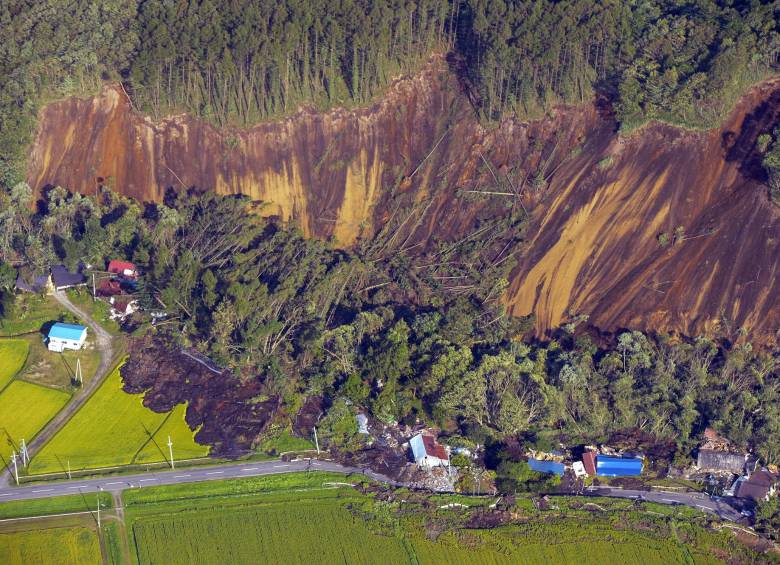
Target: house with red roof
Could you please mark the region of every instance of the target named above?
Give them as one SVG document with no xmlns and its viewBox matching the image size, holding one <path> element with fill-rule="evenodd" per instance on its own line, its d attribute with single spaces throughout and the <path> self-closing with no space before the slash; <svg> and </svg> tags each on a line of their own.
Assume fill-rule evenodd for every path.
<svg viewBox="0 0 780 565">
<path fill-rule="evenodd" d="M 593 451 L 588 450 L 583 453 L 582 459 L 582 463 L 585 471 L 588 475 L 592 476 L 596 476 L 596 457 L 597 453 Z"/>
<path fill-rule="evenodd" d="M 421 433 L 411 438 L 409 443 L 415 461 L 420 467 L 432 468 L 442 466 L 449 466 L 449 455 L 445 447 L 438 443 L 433 436 L 425 433 Z"/>
<path fill-rule="evenodd" d="M 132 262 L 120 260 L 110 260 L 108 266 L 108 272 L 125 278 L 134 279 L 139 275 L 136 267 Z"/>
</svg>

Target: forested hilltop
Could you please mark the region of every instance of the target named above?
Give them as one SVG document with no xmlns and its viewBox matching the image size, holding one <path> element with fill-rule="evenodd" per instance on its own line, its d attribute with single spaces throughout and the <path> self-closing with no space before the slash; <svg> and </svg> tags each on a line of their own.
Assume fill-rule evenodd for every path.
<svg viewBox="0 0 780 565">
<path fill-rule="evenodd" d="M 510 112 L 524 119 L 561 102 L 587 102 L 597 91 L 613 101 L 623 127 L 633 127 L 653 117 L 693 126 L 710 126 L 728 110 L 747 85 L 778 69 L 780 4 L 776 2 L 686 1 L 548 1 L 418 0 L 411 2 L 242 2 L 131 0 L 71 0 L 65 3 L 12 0 L 0 5 L 0 76 L 0 136 L 1 182 L 10 187 L 20 179 L 20 163 L 40 103 L 55 97 L 93 92 L 101 80 L 120 80 L 135 107 L 158 116 L 182 110 L 223 125 L 245 125 L 291 112 L 304 102 L 322 107 L 367 103 L 395 77 L 412 69 L 433 51 L 448 52 L 478 113 L 490 121 Z"/>
<path fill-rule="evenodd" d="M 22 186 L 0 203 L 10 216 L 0 222 L 0 287 L 5 289 L 2 315 L 14 316 L 12 262 L 43 263 L 63 260 L 71 267 L 80 259 L 98 264 L 115 257 L 131 257 L 144 271 L 137 297 L 148 311 L 164 311 L 169 318 L 150 332 L 159 343 L 195 348 L 234 372 L 236 380 L 258 382 L 263 392 L 256 400 L 277 398 L 284 414 L 292 420 L 306 399 L 323 398 L 328 411 L 318 428 L 322 439 L 347 451 L 356 447 L 350 403 L 364 408 L 381 421 L 413 424 L 419 420 L 477 444 L 498 444 L 518 438 L 543 448 L 555 442 L 601 442 L 620 434 L 639 434 L 681 465 L 688 459 L 704 427 L 711 426 L 752 449 L 767 463 L 780 463 L 780 351 L 754 350 L 749 343 L 726 347 L 704 338 L 689 340 L 632 331 L 604 340 L 582 331 L 584 316 L 564 326 L 546 344 L 523 338 L 528 321 L 506 315 L 500 297 L 510 263 L 463 273 L 455 283 L 429 274 L 425 267 L 435 261 L 458 260 L 479 265 L 481 255 L 493 255 L 478 242 L 410 259 L 392 247 L 393 232 L 350 252 L 338 251 L 285 226 L 259 217 L 245 198 L 209 194 L 170 196 L 165 203 L 142 206 L 107 191 L 96 197 L 72 196 L 60 187 L 50 191 L 37 212 L 31 211 L 29 190 Z"/>
</svg>

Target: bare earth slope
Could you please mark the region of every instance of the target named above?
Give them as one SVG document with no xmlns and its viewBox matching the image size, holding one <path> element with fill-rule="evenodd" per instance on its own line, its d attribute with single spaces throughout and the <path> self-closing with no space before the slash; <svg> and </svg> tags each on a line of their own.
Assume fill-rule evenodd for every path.
<svg viewBox="0 0 780 565">
<path fill-rule="evenodd" d="M 524 123 L 509 119 L 488 131 L 480 125 L 443 57 L 434 57 L 418 75 L 399 79 L 381 101 L 366 109 L 320 113 L 304 108 L 292 117 L 242 130 L 223 131 L 184 115 L 155 122 L 133 111 L 122 89 L 109 86 L 96 99 L 68 99 L 44 107 L 29 162 L 28 180 L 37 191 L 54 184 L 93 194 L 101 183 L 142 200 L 160 200 L 166 188 L 213 188 L 222 193 L 242 192 L 269 203 L 265 213 L 296 221 L 307 235 L 333 239 L 346 247 L 382 228 L 398 202 L 421 203 L 426 213 L 409 240 L 424 244 L 459 239 L 476 228 L 484 217 L 505 214 L 514 197 L 463 192 L 519 190 L 533 217 L 527 249 L 513 273 L 505 301 L 514 314 L 536 313 L 539 336 L 577 314 L 589 314 L 591 324 L 609 332 L 624 327 L 732 337 L 744 326 L 757 341 L 774 342 L 780 323 L 780 290 L 775 278 L 780 254 L 780 210 L 768 202 L 755 148 L 756 137 L 780 121 L 780 81 L 769 81 L 747 93 L 721 129 L 695 133 L 654 123 L 628 137 L 620 137 L 608 107 L 602 103 L 560 108 L 542 120 Z M 540 173 L 546 183 L 528 182 Z"/>
</svg>

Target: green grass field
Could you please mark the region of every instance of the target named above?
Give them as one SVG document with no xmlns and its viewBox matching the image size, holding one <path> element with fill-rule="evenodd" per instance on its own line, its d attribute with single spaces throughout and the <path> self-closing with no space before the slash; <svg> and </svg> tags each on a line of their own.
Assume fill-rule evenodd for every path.
<svg viewBox="0 0 780 565">
<path fill-rule="evenodd" d="M 74 321 L 73 316 L 51 297 L 47 295 L 43 296 L 29 293 L 18 293 L 15 297 L 8 311 L 0 321 L 0 335 L 9 336 L 40 331 L 46 322 L 57 321 Z"/>
<path fill-rule="evenodd" d="M 190 431 L 183 419 L 184 406 L 179 406 L 169 415 L 156 413 L 142 405 L 143 394 L 131 395 L 124 392 L 118 367 L 108 376 L 106 380 L 90 399 L 43 449 L 31 460 L 30 473 L 35 474 L 63 471 L 63 465 L 70 460 L 71 470 L 126 465 L 136 462 L 139 456 L 146 462 L 165 461 L 167 457 L 167 434 L 171 435 L 174 442 L 174 456 L 177 460 L 205 456 L 209 447 L 196 444 Z M 151 436 L 163 448 L 162 453 L 153 445 L 149 445 Z"/>
<path fill-rule="evenodd" d="M 95 510 L 96 505 L 95 492 L 82 494 L 77 494 L 47 498 L 14 501 L 0 503 L 0 519 L 5 519 L 76 512 L 91 511 Z M 110 509 L 113 505 L 113 500 L 110 493 L 101 491 L 100 496 L 101 509 Z"/>
<path fill-rule="evenodd" d="M 18 371 L 22 369 L 27 358 L 29 350 L 29 346 L 26 341 L 17 339 L 9 339 L 5 340 L 0 340 L 0 391 L 11 381 Z"/>
<path fill-rule="evenodd" d="M 0 559 L 4 565 L 50 565 L 77 564 L 82 565 L 101 564 L 102 560 L 98 538 L 94 531 L 86 527 L 64 527 L 8 533 L 0 533 Z"/>
<path fill-rule="evenodd" d="M 17 445 L 22 438 L 29 442 L 68 401 L 70 397 L 67 393 L 27 382 L 16 380 L 6 387 L 0 395 L 0 435 L 6 440 L 9 436 Z"/>
</svg>

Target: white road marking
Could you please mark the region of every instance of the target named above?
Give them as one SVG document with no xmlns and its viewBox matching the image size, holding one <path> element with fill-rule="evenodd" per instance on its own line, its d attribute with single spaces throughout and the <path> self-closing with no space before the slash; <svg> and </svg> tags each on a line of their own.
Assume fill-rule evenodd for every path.
<svg viewBox="0 0 780 565">
<path fill-rule="evenodd" d="M 140 479 L 139 483 L 140 482 L 145 482 L 158 480 L 154 478 L 148 478 L 146 479 Z"/>
<path fill-rule="evenodd" d="M 282 465 L 274 465 L 273 468 L 285 468 L 290 466 L 289 464 L 286 464 Z"/>
<path fill-rule="evenodd" d="M 190 477 L 193 475 L 187 474 L 185 475 L 175 475 L 174 478 L 183 478 Z"/>
<path fill-rule="evenodd" d="M 256 467 L 252 467 L 250 468 L 243 468 L 240 470 L 246 472 L 251 471 L 255 471 L 259 469 Z"/>
<path fill-rule="evenodd" d="M 0 494 L 0 496 L 11 496 L 12 493 L 3 493 L 5 494 Z"/>
<path fill-rule="evenodd" d="M 671 503 L 677 502 L 677 501 L 669 499 L 664 499 L 660 499 L 664 502 Z"/>
<path fill-rule="evenodd" d="M 206 475 L 224 474 L 224 471 L 213 471 L 211 472 L 207 472 Z"/>
<path fill-rule="evenodd" d="M 112 482 L 110 483 L 106 483 L 106 486 L 115 485 L 119 485 L 124 483 L 120 482 Z"/>
<path fill-rule="evenodd" d="M 33 493 L 37 493 L 50 492 L 54 490 L 54 489 L 49 488 L 51 489 L 39 489 L 31 491 Z"/>
</svg>

